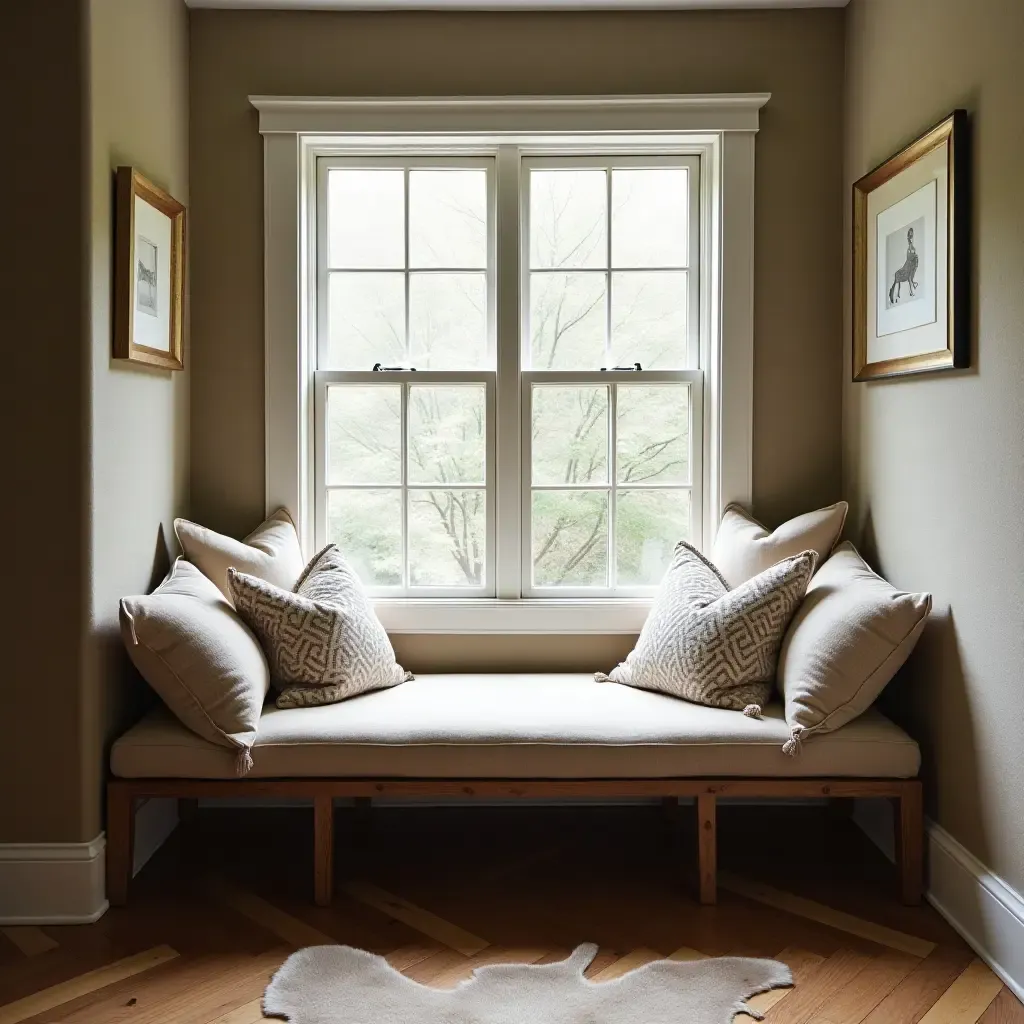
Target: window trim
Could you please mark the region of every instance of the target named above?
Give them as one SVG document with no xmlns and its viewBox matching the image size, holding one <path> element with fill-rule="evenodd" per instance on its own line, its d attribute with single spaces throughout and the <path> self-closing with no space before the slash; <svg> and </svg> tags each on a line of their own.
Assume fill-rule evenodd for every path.
<svg viewBox="0 0 1024 1024">
<path fill-rule="evenodd" d="M 684 96 L 392 99 L 249 97 L 259 116 L 264 152 L 266 509 L 285 507 L 295 516 L 303 549 L 309 555 L 313 546 L 313 489 L 308 454 L 314 429 L 310 350 L 314 248 L 308 205 L 316 187 L 316 155 L 380 147 L 382 135 L 430 153 L 444 153 L 444 135 L 477 139 L 482 147 L 513 141 L 541 155 L 558 140 L 589 152 L 699 152 L 702 159 L 702 249 L 709 254 L 703 280 L 701 365 L 706 373 L 704 393 L 704 546 L 711 544 L 723 509 L 731 501 L 751 501 L 753 326 L 754 136 L 768 94 L 725 94 L 714 96 Z M 516 598 L 499 588 L 496 599 L 389 599 L 376 602 L 383 624 L 393 632 L 602 632 L 636 633 L 643 621 L 650 600 Z M 521 239 L 517 217 L 498 196 L 499 260 L 518 259 Z M 498 282 L 499 330 L 519 333 L 520 305 Z M 518 436 L 518 410 L 499 398 L 496 418 L 499 434 Z M 497 516 L 520 516 L 519 497 L 498 484 L 496 498 Z M 499 372 L 509 373 L 513 367 L 500 363 Z"/>
</svg>

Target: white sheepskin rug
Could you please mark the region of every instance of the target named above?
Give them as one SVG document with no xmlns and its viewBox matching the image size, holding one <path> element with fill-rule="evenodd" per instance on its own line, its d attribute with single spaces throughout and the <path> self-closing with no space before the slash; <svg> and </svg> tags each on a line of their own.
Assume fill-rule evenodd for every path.
<svg viewBox="0 0 1024 1024">
<path fill-rule="evenodd" d="M 482 966 L 454 989 L 432 989 L 407 978 L 375 954 L 344 946 L 309 947 L 289 956 L 272 980 L 264 996 L 264 1013 L 297 1024 L 730 1024 L 737 1011 L 747 1010 L 744 1000 L 758 993 L 793 984 L 790 969 L 779 961 L 730 957 L 691 961 L 655 961 L 608 982 L 592 982 L 582 975 L 598 951 L 595 944 L 580 945 L 567 960 L 544 965 L 504 964 Z"/>
</svg>

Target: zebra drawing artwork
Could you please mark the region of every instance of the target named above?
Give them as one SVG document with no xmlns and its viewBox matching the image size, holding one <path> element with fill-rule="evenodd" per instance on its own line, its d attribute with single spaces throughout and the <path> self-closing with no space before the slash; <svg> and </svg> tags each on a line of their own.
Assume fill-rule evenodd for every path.
<svg viewBox="0 0 1024 1024">
<path fill-rule="evenodd" d="M 907 248 L 905 261 L 901 267 L 896 270 L 889 292 L 889 305 L 899 302 L 903 283 L 908 285 L 910 296 L 913 297 L 919 285 L 915 279 L 919 264 L 918 255 L 914 245 L 914 230 L 912 226 L 907 232 Z"/>
</svg>

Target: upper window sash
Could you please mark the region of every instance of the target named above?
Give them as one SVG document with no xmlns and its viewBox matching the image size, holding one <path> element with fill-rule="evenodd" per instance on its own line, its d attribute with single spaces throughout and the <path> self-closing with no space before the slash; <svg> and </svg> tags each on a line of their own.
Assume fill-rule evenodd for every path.
<svg viewBox="0 0 1024 1024">
<path fill-rule="evenodd" d="M 487 350 L 486 367 L 494 368 L 497 348 L 496 254 L 497 234 L 495 209 L 496 171 L 494 157 L 470 153 L 456 156 L 448 152 L 439 155 L 385 153 L 362 156 L 320 154 L 316 160 L 316 193 L 314 207 L 316 223 L 314 255 L 316 274 L 315 311 L 316 369 L 331 369 L 329 325 L 329 279 L 332 272 L 355 274 L 403 273 L 407 282 L 404 289 L 406 363 L 411 364 L 409 317 L 410 290 L 409 279 L 414 274 L 422 274 L 483 270 L 485 274 L 487 302 Z M 486 176 L 486 267 L 416 267 L 411 259 L 409 233 L 409 175 L 415 169 L 482 170 Z M 403 173 L 403 266 L 331 268 L 325 254 L 329 253 L 328 185 L 330 172 L 336 169 L 392 169 Z M 368 366 L 350 367 L 355 370 L 372 368 L 372 362 Z"/>
<path fill-rule="evenodd" d="M 601 154 L 543 155 L 524 155 L 521 160 L 520 197 L 521 229 L 521 316 L 523 340 L 523 365 L 533 370 L 543 369 L 530 361 L 530 275 L 563 272 L 559 267 L 532 267 L 531 254 L 531 171 L 570 171 L 575 168 L 606 171 L 606 202 L 608 213 L 602 258 L 599 263 L 574 272 L 604 274 L 606 278 L 606 348 L 603 366 L 612 365 L 612 310 L 611 287 L 613 274 L 687 272 L 687 331 L 685 360 L 672 369 L 695 369 L 701 367 L 701 264 L 703 256 L 701 228 L 702 213 L 701 158 L 700 154 L 630 153 L 617 154 L 610 152 Z M 682 169 L 687 171 L 687 224 L 686 257 L 683 261 L 642 266 L 629 266 L 614 258 L 614 218 L 613 171 L 632 169 Z"/>
</svg>

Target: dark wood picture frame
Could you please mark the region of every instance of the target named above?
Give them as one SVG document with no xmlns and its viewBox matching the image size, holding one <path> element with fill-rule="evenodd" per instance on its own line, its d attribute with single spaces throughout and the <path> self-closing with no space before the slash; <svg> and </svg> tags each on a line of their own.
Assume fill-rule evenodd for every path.
<svg viewBox="0 0 1024 1024">
<path fill-rule="evenodd" d="M 967 368 L 970 364 L 969 280 L 969 157 L 967 111 L 959 108 L 902 150 L 860 179 L 853 185 L 853 314 L 852 377 L 855 382 L 938 370 Z M 948 188 L 947 193 L 947 253 L 936 253 L 937 271 L 944 266 L 946 275 L 946 346 L 930 351 L 872 362 L 868 362 L 868 331 L 869 291 L 875 284 L 868 280 L 868 198 L 871 193 L 938 148 L 947 145 Z"/>
<path fill-rule="evenodd" d="M 115 358 L 172 370 L 183 370 L 183 306 L 185 259 L 185 207 L 131 166 L 120 166 L 116 170 L 115 249 L 115 269 L 113 354 Z M 137 343 L 134 334 L 134 313 L 136 302 L 136 249 L 135 200 L 137 196 L 171 220 L 169 335 L 167 349 L 161 349 Z"/>
</svg>

